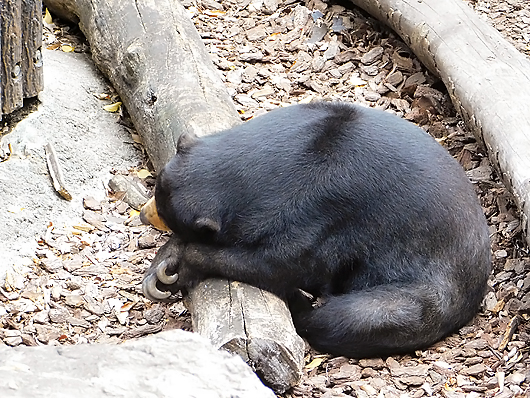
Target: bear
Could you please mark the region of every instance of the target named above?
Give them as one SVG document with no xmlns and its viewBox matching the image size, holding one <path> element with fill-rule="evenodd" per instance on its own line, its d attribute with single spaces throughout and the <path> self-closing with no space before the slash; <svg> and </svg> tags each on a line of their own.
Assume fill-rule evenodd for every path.
<svg viewBox="0 0 530 398">
<path fill-rule="evenodd" d="M 279 108 L 224 131 L 201 138 L 187 132 L 178 139 L 176 154 L 157 176 L 154 198 L 141 210 L 142 221 L 173 232 L 167 243 L 159 249 L 143 281 L 143 292 L 147 298 L 157 301 L 171 301 L 206 278 L 216 277 L 239 281 L 270 291 L 289 302 L 296 331 L 317 351 L 355 358 L 387 356 L 426 348 L 469 322 L 479 310 L 491 269 L 490 242 L 486 220 L 473 187 L 459 164 L 438 142 L 417 126 L 388 112 L 343 102 L 316 102 Z M 309 296 L 319 299 L 309 304 L 302 299 Z"/>
</svg>

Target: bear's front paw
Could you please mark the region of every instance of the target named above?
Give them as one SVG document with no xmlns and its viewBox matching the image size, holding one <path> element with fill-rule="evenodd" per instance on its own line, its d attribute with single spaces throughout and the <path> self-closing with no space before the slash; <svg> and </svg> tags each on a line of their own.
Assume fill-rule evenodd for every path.
<svg viewBox="0 0 530 398">
<path fill-rule="evenodd" d="M 142 283 L 142 291 L 147 298 L 153 301 L 174 301 L 179 298 L 178 292 L 180 288 L 176 282 L 179 280 L 178 273 L 171 275 L 167 275 L 166 271 L 168 267 L 168 262 L 166 259 L 156 267 L 153 273 L 147 273 Z"/>
<path fill-rule="evenodd" d="M 165 245 L 160 248 L 145 276 L 142 285 L 142 291 L 147 298 L 153 301 L 174 301 L 181 297 L 179 291 L 183 285 L 179 276 L 179 270 L 182 251 L 182 247 L 176 239 L 171 239 Z"/>
</svg>

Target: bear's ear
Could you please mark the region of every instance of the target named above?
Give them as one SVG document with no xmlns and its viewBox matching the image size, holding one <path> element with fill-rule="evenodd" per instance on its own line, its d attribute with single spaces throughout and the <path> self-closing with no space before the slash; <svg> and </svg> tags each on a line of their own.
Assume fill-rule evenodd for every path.
<svg viewBox="0 0 530 398">
<path fill-rule="evenodd" d="M 202 218 L 198 218 L 195 222 L 195 225 L 197 229 L 210 231 L 216 233 L 220 232 L 220 223 L 210 218 L 204 217 L 200 217 Z"/>
<path fill-rule="evenodd" d="M 190 149 L 192 147 L 193 147 L 197 140 L 197 136 L 192 132 L 183 132 L 179 137 L 177 143 L 177 153 L 183 153 Z"/>
</svg>

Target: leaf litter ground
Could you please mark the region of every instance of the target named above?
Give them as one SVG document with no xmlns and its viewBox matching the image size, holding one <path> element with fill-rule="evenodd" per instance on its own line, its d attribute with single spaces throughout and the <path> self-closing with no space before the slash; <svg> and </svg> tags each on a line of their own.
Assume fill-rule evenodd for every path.
<svg viewBox="0 0 530 398">
<path fill-rule="evenodd" d="M 263 0 L 226 1 L 221 4 L 211 0 L 189 1 L 185 3 L 244 121 L 279 106 L 322 99 L 351 101 L 393 112 L 418 124 L 437 139 L 462 165 L 473 183 L 489 223 L 493 257 L 493 271 L 480 313 L 469 325 L 426 350 L 403 356 L 358 360 L 322 355 L 308 348 L 303 378 L 299 386 L 286 393 L 285 397 L 349 397 L 493 396 L 500 397 L 527 396 L 530 380 L 528 313 L 530 309 L 530 260 L 514 198 L 499 180 L 482 147 L 467 130 L 457 115 L 441 82 L 427 71 L 395 34 L 352 6 L 336 3 Z M 167 240 L 167 235 L 142 225 L 138 218 L 138 204 L 154 186 L 154 179 L 141 165 L 133 170 L 117 170 L 107 198 L 102 203 L 86 196 L 84 222 L 68 231 L 51 225 L 43 232 L 33 266 L 14 269 L 7 274 L 5 285 L 0 288 L 0 341 L 11 346 L 52 344 L 115 343 L 172 328 L 191 329 L 190 318 L 183 303 L 156 304 L 144 299 L 140 289 L 143 274 L 160 246 Z M 470 0 L 470 4 L 527 55 L 530 27 L 530 6 L 521 0 L 476 1 Z M 82 38 L 68 33 L 68 26 L 47 33 L 48 44 L 59 49 L 65 44 L 89 52 Z"/>
</svg>

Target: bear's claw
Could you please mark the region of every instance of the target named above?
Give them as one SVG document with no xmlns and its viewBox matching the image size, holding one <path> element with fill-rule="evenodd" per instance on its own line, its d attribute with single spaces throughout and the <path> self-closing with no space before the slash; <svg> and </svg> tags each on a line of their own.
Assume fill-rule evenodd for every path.
<svg viewBox="0 0 530 398">
<path fill-rule="evenodd" d="M 167 267 L 168 267 L 167 260 L 164 260 L 157 266 L 156 271 L 156 275 L 159 281 L 164 284 L 166 285 L 170 285 L 175 283 L 178 279 L 178 273 L 177 273 L 173 275 L 167 275 L 165 271 L 166 271 Z"/>
<path fill-rule="evenodd" d="M 159 301 L 168 299 L 172 293 L 169 291 L 162 291 L 157 288 L 156 283 L 158 282 L 157 275 L 152 274 L 145 277 L 142 283 L 142 289 L 144 296 L 153 301 Z"/>
</svg>

